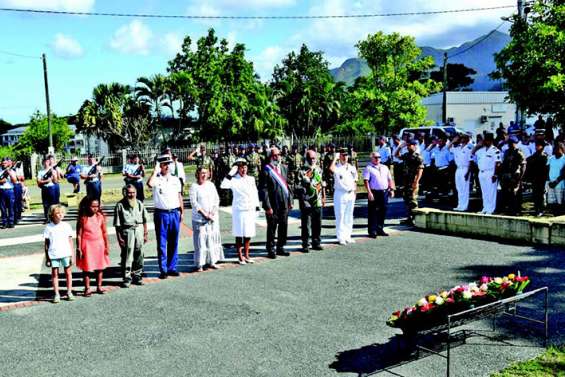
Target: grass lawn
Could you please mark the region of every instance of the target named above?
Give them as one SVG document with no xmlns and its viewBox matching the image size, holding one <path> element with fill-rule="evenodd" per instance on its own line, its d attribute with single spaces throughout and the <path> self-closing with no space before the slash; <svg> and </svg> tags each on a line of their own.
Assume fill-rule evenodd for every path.
<svg viewBox="0 0 565 377">
<path fill-rule="evenodd" d="M 560 377 L 565 376 L 565 346 L 558 347 L 550 347 L 545 353 L 534 359 L 527 361 L 514 364 L 504 370 L 494 374 L 492 377 L 540 377 L 555 376 Z"/>
</svg>

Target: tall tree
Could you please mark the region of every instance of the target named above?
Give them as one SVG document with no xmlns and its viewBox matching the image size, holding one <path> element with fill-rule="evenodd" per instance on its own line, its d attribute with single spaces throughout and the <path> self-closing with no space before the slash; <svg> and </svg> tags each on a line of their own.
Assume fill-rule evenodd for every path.
<svg viewBox="0 0 565 377">
<path fill-rule="evenodd" d="M 553 114 L 558 124 L 565 126 L 565 59 L 565 3 L 560 0 L 537 0 L 533 5 L 527 19 L 514 16 L 510 34 L 512 39 L 507 46 L 494 56 L 498 70 L 490 75 L 495 79 L 504 79 L 510 98 L 529 114 L 538 113 L 544 113 Z"/>
<path fill-rule="evenodd" d="M 467 88 L 472 84 L 473 84 L 474 80 L 471 76 L 477 74 L 477 71 L 464 65 L 465 64 L 453 63 L 455 64 L 447 63 L 447 91 L 458 91 L 463 90 Z M 435 81 L 443 84 L 444 77 L 444 72 L 443 67 L 439 67 L 439 69 L 430 73 L 430 78 Z"/>
<path fill-rule="evenodd" d="M 321 52 L 310 51 L 307 46 L 303 44 L 298 54 L 291 52 L 285 57 L 280 65 L 275 66 L 272 81 L 270 85 L 273 90 L 274 97 L 280 109 L 281 114 L 287 121 L 287 133 L 299 137 L 319 135 L 322 131 L 332 129 L 339 118 L 340 103 L 336 100 L 337 92 L 343 88 L 343 84 L 335 84 L 328 70 L 328 64 Z M 337 87 L 337 91 L 333 91 Z"/>
<path fill-rule="evenodd" d="M 441 85 L 430 79 L 417 79 L 433 67 L 434 63 L 432 57 L 421 57 L 421 51 L 416 45 L 413 37 L 405 36 L 395 33 L 389 35 L 379 32 L 356 44 L 359 51 L 359 55 L 366 60 L 371 70 L 370 76 L 357 81 L 348 106 L 350 111 L 355 111 L 340 127 L 342 131 L 359 129 L 364 131 L 368 128 L 379 133 L 397 131 L 404 127 L 419 126 L 426 124 L 426 109 L 421 103 L 421 99 L 431 93 L 440 89 Z"/>
<path fill-rule="evenodd" d="M 47 154 L 49 145 L 49 130 L 47 116 L 37 111 L 32 115 L 27 127 L 23 134 L 19 139 L 13 149 L 21 153 L 25 153 L 29 154 L 34 151 L 41 154 Z M 71 139 L 73 134 L 67 123 L 66 118 L 60 118 L 53 114 L 51 116 L 51 129 L 53 140 L 53 146 L 56 152 L 61 152 Z"/>
</svg>

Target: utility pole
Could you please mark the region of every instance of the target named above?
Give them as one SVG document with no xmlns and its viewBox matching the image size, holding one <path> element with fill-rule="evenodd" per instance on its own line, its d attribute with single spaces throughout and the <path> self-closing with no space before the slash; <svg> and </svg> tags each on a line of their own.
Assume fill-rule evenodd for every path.
<svg viewBox="0 0 565 377">
<path fill-rule="evenodd" d="M 522 129 L 523 125 L 522 126 L 523 119 L 523 113 L 521 108 L 519 104 L 517 102 L 516 105 L 516 118 L 515 120 L 517 125 L 519 125 Z M 527 16 L 524 12 L 524 1 L 522 0 L 517 0 L 517 7 L 518 17 L 521 19 L 526 17 Z"/>
<path fill-rule="evenodd" d="M 49 144 L 49 148 L 48 153 L 54 153 L 53 141 L 52 132 L 51 113 L 50 108 L 49 89 L 48 80 L 47 67 L 46 56 L 43 52 L 42 56 L 44 76 L 45 95 L 46 99 L 47 117 L 48 122 Z"/>
<path fill-rule="evenodd" d="M 448 57 L 447 52 L 444 52 L 443 67 L 443 92 L 442 113 L 442 121 L 445 126 L 447 123 L 447 85 L 448 81 L 447 70 L 447 65 Z"/>
</svg>

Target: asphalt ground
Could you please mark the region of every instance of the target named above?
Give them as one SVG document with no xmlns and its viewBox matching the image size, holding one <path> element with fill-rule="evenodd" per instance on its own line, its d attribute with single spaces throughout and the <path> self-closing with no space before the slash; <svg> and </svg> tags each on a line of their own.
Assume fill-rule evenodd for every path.
<svg viewBox="0 0 565 377">
<path fill-rule="evenodd" d="M 352 376 L 394 367 L 397 363 L 407 363 L 390 371 L 405 376 L 436 376 L 444 374 L 445 360 L 435 356 L 413 360 L 399 351 L 399 331 L 386 326 L 385 322 L 391 312 L 412 304 L 423 295 L 475 279 L 483 275 L 501 275 L 519 270 L 533 280 L 531 289 L 547 285 L 550 289 L 550 330 L 552 343 L 562 343 L 565 325 L 564 278 L 565 255 L 561 250 L 517 245 L 423 233 L 400 228 L 391 237 L 368 240 L 363 238 L 365 218 L 362 204 L 357 210 L 356 229 L 359 241 L 354 245 L 328 247 L 322 251 L 263 261 L 256 264 L 185 276 L 139 287 L 115 290 L 104 296 L 80 297 L 73 303 L 45 304 L 0 313 L 0 376 L 127 376 L 205 376 Z M 473 337 L 453 350 L 452 375 L 486 376 L 514 362 L 541 354 L 536 331 L 530 332 L 522 321 L 517 326 L 500 319 L 496 339 Z M 192 247 L 189 236 L 181 239 L 181 258 L 188 272 Z M 156 273 L 149 265 L 156 266 L 154 242 L 146 246 L 149 275 Z M 542 316 L 541 300 L 525 304 L 524 313 Z M 222 215 L 223 241 L 231 243 L 229 215 Z M 332 242 L 334 227 L 329 215 L 323 227 L 325 242 Z M 298 247 L 298 224 L 290 225 L 291 249 Z M 262 253 L 265 229 L 258 227 L 256 256 Z M 403 208 L 396 202 L 391 205 L 391 217 L 399 217 Z M 37 281 L 48 283 L 49 270 L 44 267 Z M 114 267 L 118 252 L 114 245 L 111 252 Z M 76 287 L 80 291 L 80 274 L 75 273 Z"/>
</svg>

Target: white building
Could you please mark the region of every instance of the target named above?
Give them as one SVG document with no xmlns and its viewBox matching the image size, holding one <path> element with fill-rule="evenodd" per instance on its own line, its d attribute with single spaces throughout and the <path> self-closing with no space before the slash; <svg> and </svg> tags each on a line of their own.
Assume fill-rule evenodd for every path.
<svg viewBox="0 0 565 377">
<path fill-rule="evenodd" d="M 510 121 L 515 120 L 516 106 L 508 101 L 508 92 L 504 91 L 491 92 L 473 91 L 451 91 L 447 93 L 447 116 L 448 120 L 454 123 L 458 128 L 475 133 L 485 130 L 494 132 L 501 121 L 507 127 Z M 438 123 L 442 123 L 442 115 L 443 93 L 439 92 L 423 99 L 422 104 L 427 108 L 427 119 Z"/>
<path fill-rule="evenodd" d="M 0 145 L 5 146 L 10 146 L 16 144 L 21 136 L 22 136 L 26 128 L 25 126 L 21 126 L 23 127 L 18 127 L 11 129 L 4 133 L 0 135 Z"/>
</svg>

